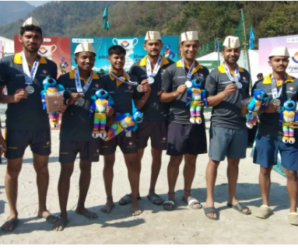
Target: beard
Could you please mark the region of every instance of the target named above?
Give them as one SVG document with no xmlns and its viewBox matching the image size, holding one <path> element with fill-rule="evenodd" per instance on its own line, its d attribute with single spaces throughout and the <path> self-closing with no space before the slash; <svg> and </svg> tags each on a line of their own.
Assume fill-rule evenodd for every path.
<svg viewBox="0 0 298 248">
<path fill-rule="evenodd" d="M 39 48 L 33 48 L 25 47 L 26 50 L 30 53 L 34 53 L 38 52 Z"/>
</svg>

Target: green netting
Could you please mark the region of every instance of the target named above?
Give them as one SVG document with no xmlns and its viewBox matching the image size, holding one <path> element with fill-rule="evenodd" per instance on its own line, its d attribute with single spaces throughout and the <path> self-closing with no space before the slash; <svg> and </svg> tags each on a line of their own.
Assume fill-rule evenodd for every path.
<svg viewBox="0 0 298 248">
<path fill-rule="evenodd" d="M 216 41 L 218 40 L 214 39 L 216 40 L 211 41 L 208 43 L 202 46 L 201 45 L 197 54 L 197 57 L 200 57 L 213 52 L 216 51 L 217 51 L 217 46 Z M 218 41 L 219 49 L 220 52 L 222 48 L 223 47 L 220 41 Z"/>
</svg>

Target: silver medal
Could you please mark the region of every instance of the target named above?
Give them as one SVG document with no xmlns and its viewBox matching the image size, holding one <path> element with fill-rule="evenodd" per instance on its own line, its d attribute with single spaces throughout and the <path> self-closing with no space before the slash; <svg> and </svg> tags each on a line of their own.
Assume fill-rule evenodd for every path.
<svg viewBox="0 0 298 248">
<path fill-rule="evenodd" d="M 185 84 L 187 88 L 191 88 L 192 86 L 192 82 L 190 81 L 186 81 Z"/>
<path fill-rule="evenodd" d="M 76 102 L 77 104 L 75 105 L 82 106 L 85 104 L 85 99 L 83 98 L 79 98 Z"/>
<path fill-rule="evenodd" d="M 30 94 L 33 94 L 35 90 L 33 86 L 29 85 L 24 89 Z"/>
<path fill-rule="evenodd" d="M 236 83 L 236 84 L 239 90 L 240 89 L 242 88 L 242 84 L 239 82 Z"/>
<path fill-rule="evenodd" d="M 137 91 L 140 92 L 142 92 L 142 86 L 140 85 L 137 86 Z"/>
<path fill-rule="evenodd" d="M 155 80 L 154 79 L 153 77 L 149 77 L 148 79 L 148 83 L 151 84 L 153 84 Z"/>
</svg>

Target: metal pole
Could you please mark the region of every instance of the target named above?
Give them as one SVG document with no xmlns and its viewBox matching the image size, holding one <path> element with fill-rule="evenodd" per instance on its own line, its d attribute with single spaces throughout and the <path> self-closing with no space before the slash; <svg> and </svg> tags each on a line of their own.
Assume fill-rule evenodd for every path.
<svg viewBox="0 0 298 248">
<path fill-rule="evenodd" d="M 250 76 L 249 88 L 249 92 L 251 91 L 252 85 L 252 78 L 250 69 L 250 65 L 249 54 L 248 49 L 246 49 L 245 48 L 244 53 L 246 52 L 247 53 L 247 57 L 248 69 Z M 245 41 L 246 43 L 247 39 L 245 25 L 245 23 L 243 9 L 241 9 L 241 16 L 243 25 L 243 29 Z"/>
<path fill-rule="evenodd" d="M 217 47 L 218 57 L 218 67 L 220 65 L 220 61 L 219 48 L 219 38 L 217 38 L 217 43 L 218 49 Z"/>
</svg>

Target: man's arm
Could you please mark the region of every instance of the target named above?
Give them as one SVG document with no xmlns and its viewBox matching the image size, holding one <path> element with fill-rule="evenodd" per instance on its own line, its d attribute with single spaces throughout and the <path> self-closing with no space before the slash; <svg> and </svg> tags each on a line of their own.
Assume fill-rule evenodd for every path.
<svg viewBox="0 0 298 248">
<path fill-rule="evenodd" d="M 139 100 L 138 97 L 139 95 L 136 89 L 135 90 L 134 97 L 135 101 L 135 105 L 138 110 L 139 110 L 144 106 L 148 99 L 150 95 L 151 91 L 151 87 L 148 83 L 148 79 L 145 79 L 141 82 L 143 95 Z"/>
<path fill-rule="evenodd" d="M 208 106 L 214 107 L 221 103 L 225 98 L 231 95 L 238 90 L 237 86 L 233 83 L 226 86 L 224 91 L 217 93 L 217 83 L 213 77 L 209 74 L 206 80 L 205 88 L 207 92 L 208 97 L 207 98 Z"/>
<path fill-rule="evenodd" d="M 174 90 L 173 92 L 172 83 L 172 77 L 169 69 L 166 69 L 162 77 L 161 91 L 159 99 L 161 102 L 168 103 L 173 101 L 174 100 L 186 91 L 187 87 L 184 85 L 180 85 L 175 92 Z"/>
<path fill-rule="evenodd" d="M 187 88 L 186 85 L 180 85 L 175 92 L 168 92 L 162 91 L 160 95 L 160 100 L 161 102 L 165 102 L 166 103 L 171 102 L 177 98 L 179 96 L 185 92 Z"/>
<path fill-rule="evenodd" d="M 0 103 L 16 103 L 20 101 L 22 99 L 26 99 L 28 95 L 28 92 L 24 89 L 18 89 L 15 93 L 14 95 L 5 95 L 1 92 L 3 92 L 4 85 L 5 87 L 7 85 L 8 77 L 7 73 L 8 69 L 7 70 L 7 65 L 3 60 L 1 61 L 0 62 Z"/>
</svg>

